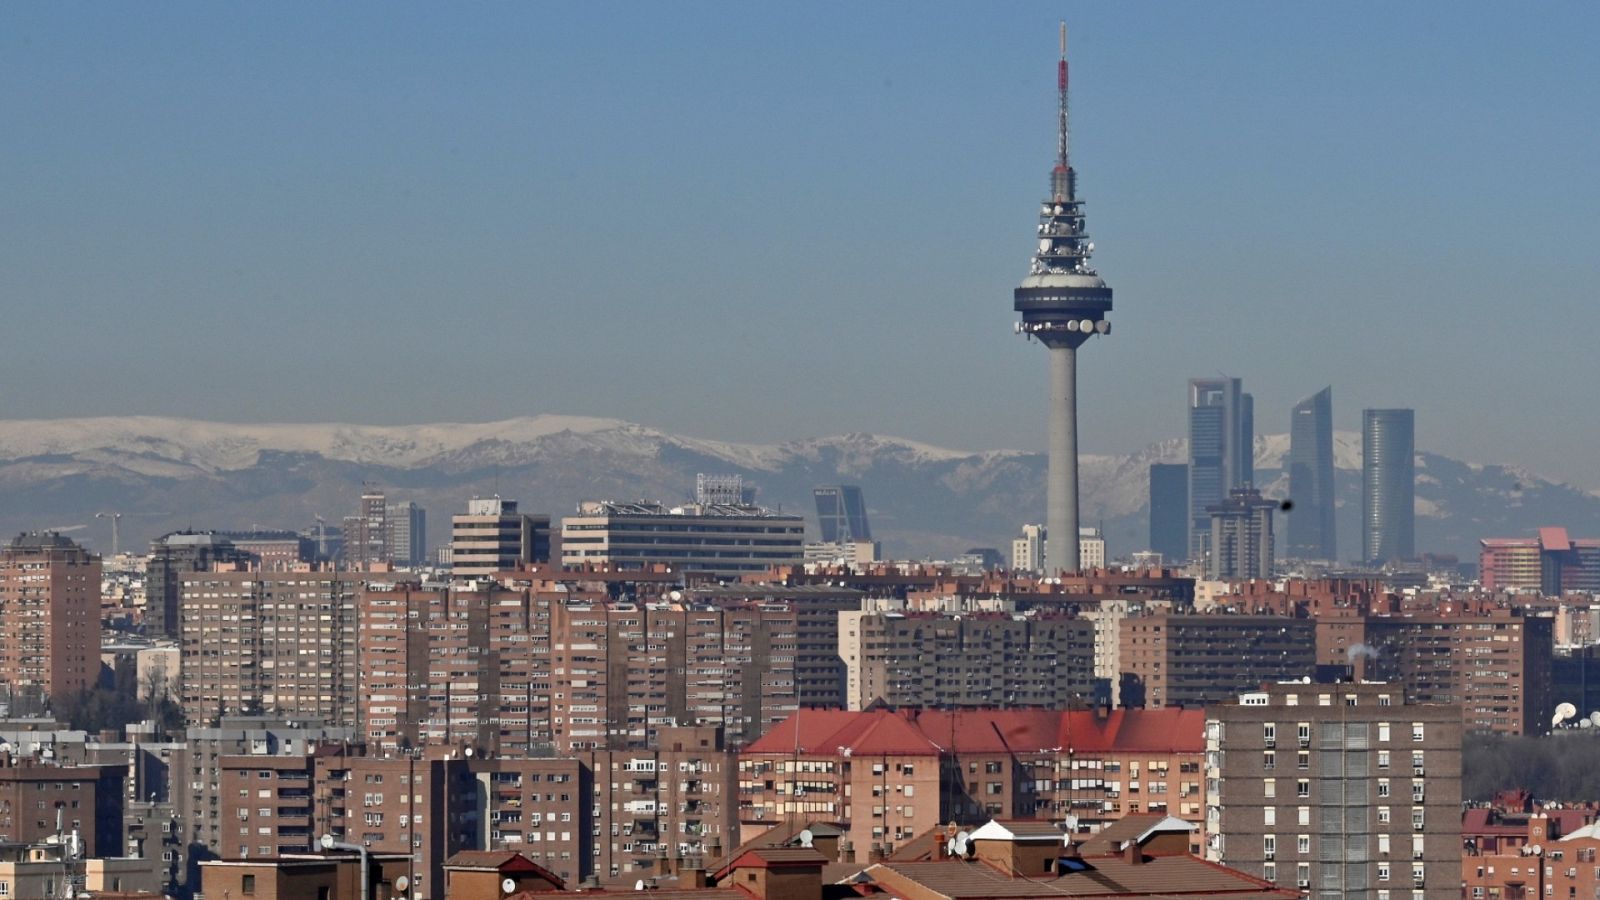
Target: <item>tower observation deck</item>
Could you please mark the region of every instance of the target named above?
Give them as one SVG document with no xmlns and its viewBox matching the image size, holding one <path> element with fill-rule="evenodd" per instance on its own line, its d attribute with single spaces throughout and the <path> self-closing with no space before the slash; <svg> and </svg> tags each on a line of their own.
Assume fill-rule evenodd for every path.
<svg viewBox="0 0 1600 900">
<path fill-rule="evenodd" d="M 1079 502 L 1076 397 L 1076 350 L 1092 336 L 1110 334 L 1110 323 L 1106 317 L 1112 307 L 1112 290 L 1088 263 L 1094 247 L 1087 234 L 1081 200 L 1077 197 L 1076 174 L 1069 161 L 1069 83 L 1065 23 L 1060 30 L 1061 55 L 1058 65 L 1058 127 L 1057 160 L 1051 174 L 1051 194 L 1041 203 L 1037 245 L 1028 274 L 1014 292 L 1014 310 L 1021 315 L 1015 332 L 1040 341 L 1050 352 L 1050 397 L 1045 572 L 1078 571 Z"/>
</svg>

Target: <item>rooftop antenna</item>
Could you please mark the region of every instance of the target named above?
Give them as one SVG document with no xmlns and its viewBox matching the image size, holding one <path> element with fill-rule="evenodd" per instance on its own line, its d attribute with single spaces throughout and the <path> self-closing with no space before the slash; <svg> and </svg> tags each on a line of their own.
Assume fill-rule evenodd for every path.
<svg viewBox="0 0 1600 900">
<path fill-rule="evenodd" d="M 1073 199 L 1075 194 L 1075 181 L 1070 163 L 1069 108 L 1069 71 L 1067 55 L 1067 27 L 1064 19 L 1059 26 L 1060 59 L 1058 63 L 1058 133 L 1057 162 L 1053 175 L 1055 200 Z"/>
</svg>

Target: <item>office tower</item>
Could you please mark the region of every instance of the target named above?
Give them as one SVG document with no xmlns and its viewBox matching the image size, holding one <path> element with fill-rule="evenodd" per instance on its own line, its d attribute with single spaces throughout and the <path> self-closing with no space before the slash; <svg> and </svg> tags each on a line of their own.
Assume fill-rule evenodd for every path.
<svg viewBox="0 0 1600 900">
<path fill-rule="evenodd" d="M 848 485 L 827 485 L 814 488 L 813 493 L 819 522 L 821 541 L 825 543 L 848 543 L 858 541 L 870 541 L 871 537 L 863 494 L 860 486 Z"/>
<path fill-rule="evenodd" d="M 1414 411 L 1409 409 L 1365 409 L 1363 413 L 1362 443 L 1363 461 L 1362 517 L 1364 540 L 1364 561 L 1375 563 L 1414 558 L 1414 502 L 1415 482 L 1414 459 Z"/>
<path fill-rule="evenodd" d="M 426 511 L 413 501 L 387 504 L 385 514 L 387 553 L 389 560 L 397 565 L 408 566 L 422 565 L 426 560 Z"/>
<path fill-rule="evenodd" d="M 1188 558 L 1189 505 L 1188 501 L 1189 477 L 1187 464 L 1158 464 L 1151 464 L 1149 479 L 1149 548 L 1160 554 L 1164 562 L 1174 563 Z"/>
<path fill-rule="evenodd" d="M 0 685 L 11 694 L 14 714 L 18 698 L 64 700 L 92 686 L 100 675 L 101 629 L 101 559 L 75 542 L 54 532 L 31 532 L 18 535 L 0 551 Z"/>
<path fill-rule="evenodd" d="M 764 571 L 772 565 L 799 564 L 804 558 L 804 522 L 801 517 L 781 514 L 756 506 L 699 506 L 669 507 L 651 502 L 626 503 L 589 501 L 580 504 L 578 515 L 562 519 L 561 557 L 565 565 L 592 565 L 641 570 L 656 565 L 669 566 L 678 571 L 700 571 L 729 575 Z"/>
<path fill-rule="evenodd" d="M 1242 392 L 1240 378 L 1192 378 L 1189 383 L 1189 509 L 1187 545 L 1190 559 L 1202 560 L 1209 548 L 1210 526 L 1209 508 L 1224 502 L 1231 490 L 1251 483 L 1253 476 L 1253 399 Z"/>
<path fill-rule="evenodd" d="M 548 562 L 552 560 L 552 537 L 550 516 L 519 514 L 517 501 L 492 497 L 470 499 L 467 514 L 452 516 L 451 571 L 454 577 L 486 577 L 498 572 L 515 570 L 531 562 Z"/>
<path fill-rule="evenodd" d="M 1021 536 L 1012 540 L 1012 570 L 1018 572 L 1037 572 L 1042 565 L 1045 545 L 1045 530 L 1043 525 L 1035 524 L 1023 525 Z"/>
<path fill-rule="evenodd" d="M 1288 553 L 1292 558 L 1336 561 L 1335 504 L 1335 470 L 1333 454 L 1331 385 L 1296 404 L 1291 413 L 1289 464 L 1289 499 L 1294 503 L 1287 522 Z"/>
<path fill-rule="evenodd" d="M 146 602 L 144 620 L 146 634 L 177 639 L 180 635 L 179 615 L 182 577 L 185 573 L 209 571 L 215 564 L 246 565 L 252 561 L 252 555 L 239 549 L 228 539 L 212 532 L 198 533 L 179 532 L 165 535 L 152 541 L 146 567 Z"/>
<path fill-rule="evenodd" d="M 1046 531 L 1058 536 L 1055 549 L 1047 549 L 1043 569 L 1048 572 L 1080 570 L 1077 542 L 1058 538 L 1079 534 L 1076 352 L 1093 334 L 1109 334 L 1110 324 L 1106 317 L 1112 307 L 1112 290 L 1088 263 L 1094 246 L 1088 239 L 1082 205 L 1076 191 L 1076 174 L 1069 161 L 1068 70 L 1065 27 L 1063 23 L 1058 71 L 1057 160 L 1051 175 L 1051 193 L 1042 203 L 1038 228 L 1038 243 L 1029 274 L 1014 291 L 1014 309 L 1022 318 L 1014 330 L 1040 341 L 1050 352 L 1049 437 Z"/>
<path fill-rule="evenodd" d="M 1406 701 L 1401 685 L 1376 683 L 1306 684 L 1272 684 L 1207 709 L 1207 807 L 1211 816 L 1207 858 L 1319 899 L 1386 896 L 1438 900 L 1461 897 L 1461 710 L 1451 705 L 1415 705 Z"/>
<path fill-rule="evenodd" d="M 361 496 L 358 511 L 355 515 L 344 517 L 343 524 L 345 564 L 358 569 L 371 563 L 386 562 L 390 560 L 387 521 L 388 505 L 383 491 L 365 490 Z"/>
<path fill-rule="evenodd" d="M 1274 565 L 1274 546 L 1273 515 L 1278 503 L 1263 498 L 1257 489 L 1247 487 L 1231 490 L 1226 501 L 1209 508 L 1211 520 L 1210 553 L 1207 562 L 1207 574 L 1210 579 L 1255 579 L 1271 577 Z"/>
</svg>

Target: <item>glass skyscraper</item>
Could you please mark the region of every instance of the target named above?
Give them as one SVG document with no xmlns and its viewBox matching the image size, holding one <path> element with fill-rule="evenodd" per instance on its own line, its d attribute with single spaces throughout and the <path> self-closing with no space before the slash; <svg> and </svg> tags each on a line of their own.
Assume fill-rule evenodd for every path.
<svg viewBox="0 0 1600 900">
<path fill-rule="evenodd" d="M 1414 505 L 1415 481 L 1414 458 L 1414 411 L 1410 409 L 1365 409 L 1363 413 L 1362 443 L 1363 461 L 1362 517 L 1365 561 L 1379 564 L 1390 560 L 1414 558 Z"/>
<path fill-rule="evenodd" d="M 1303 559 L 1336 560 L 1335 505 L 1335 474 L 1330 386 L 1294 405 L 1292 410 L 1289 459 L 1289 497 L 1294 505 L 1288 516 L 1287 544 L 1289 556 Z"/>
<path fill-rule="evenodd" d="M 1188 558 L 1188 467 L 1184 464 L 1158 464 L 1151 464 L 1149 475 L 1149 549 L 1161 554 L 1165 562 L 1174 563 Z"/>
<path fill-rule="evenodd" d="M 1188 546 L 1190 559 L 1199 560 L 1205 555 L 1211 532 L 1209 508 L 1222 503 L 1233 489 L 1248 485 L 1253 481 L 1253 397 L 1241 391 L 1241 380 L 1237 378 L 1190 379 L 1189 386 L 1189 432 L 1188 499 L 1189 509 Z"/>
<path fill-rule="evenodd" d="M 852 485 L 829 485 L 815 487 L 813 492 L 816 505 L 822 543 L 845 543 L 857 541 L 871 541 L 871 536 L 861 487 Z"/>
</svg>

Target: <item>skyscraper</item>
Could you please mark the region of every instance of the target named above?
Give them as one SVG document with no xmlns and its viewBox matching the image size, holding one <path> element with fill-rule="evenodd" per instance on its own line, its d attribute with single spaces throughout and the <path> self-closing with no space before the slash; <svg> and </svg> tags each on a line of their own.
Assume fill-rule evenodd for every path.
<svg viewBox="0 0 1600 900">
<path fill-rule="evenodd" d="M 426 511 L 414 502 L 387 503 L 385 517 L 388 559 L 398 565 L 413 566 L 422 564 L 426 559 Z"/>
<path fill-rule="evenodd" d="M 1209 508 L 1222 503 L 1233 489 L 1250 484 L 1253 479 L 1253 397 L 1242 392 L 1240 378 L 1192 378 L 1189 383 L 1189 531 L 1187 543 L 1191 559 L 1202 560 L 1208 548 L 1210 532 Z"/>
<path fill-rule="evenodd" d="M 55 531 L 21 533 L 0 551 L 0 684 L 14 704 L 19 695 L 33 692 L 60 702 L 85 690 L 98 680 L 101 663 L 101 559 Z"/>
<path fill-rule="evenodd" d="M 1227 500 L 1210 508 L 1211 524 L 1210 555 L 1207 561 L 1207 576 L 1212 579 L 1243 579 L 1272 577 L 1274 564 L 1274 543 L 1273 516 L 1277 503 L 1263 498 L 1253 486 L 1231 490 Z"/>
<path fill-rule="evenodd" d="M 825 485 L 814 488 L 813 494 L 816 505 L 822 543 L 837 544 L 872 540 L 862 490 L 858 485 Z"/>
<path fill-rule="evenodd" d="M 1150 466 L 1149 499 L 1149 549 L 1161 554 L 1164 562 L 1176 562 L 1188 558 L 1188 531 L 1189 519 L 1188 496 L 1188 466 L 1184 464 L 1167 464 L 1157 463 Z"/>
<path fill-rule="evenodd" d="M 1037 249 L 1028 275 L 1014 292 L 1014 308 L 1022 318 L 1015 331 L 1040 340 L 1050 352 L 1050 401 L 1046 533 L 1069 537 L 1079 533 L 1076 391 L 1076 351 L 1093 333 L 1108 334 L 1111 326 L 1105 315 L 1112 309 L 1112 291 L 1088 263 L 1094 245 L 1088 239 L 1082 205 L 1076 194 L 1076 174 L 1069 162 L 1068 77 L 1065 23 L 1060 32 L 1061 57 L 1058 64 L 1057 159 L 1051 175 L 1051 193 L 1041 206 Z M 1080 569 L 1077 541 L 1059 539 L 1046 549 L 1045 571 Z"/>
<path fill-rule="evenodd" d="M 1336 560 L 1334 459 L 1330 385 L 1293 406 L 1291 418 L 1289 464 L 1289 497 L 1294 504 L 1288 518 L 1288 551 L 1290 556 L 1303 559 Z"/>
<path fill-rule="evenodd" d="M 1414 558 L 1414 503 L 1415 481 L 1414 458 L 1414 411 L 1410 409 L 1365 409 L 1363 413 L 1362 443 L 1363 459 L 1362 517 L 1364 538 L 1364 559 L 1370 563 Z"/>
</svg>

